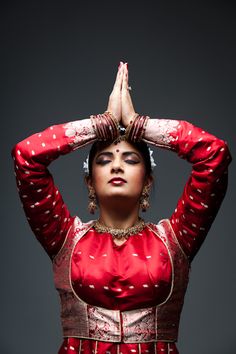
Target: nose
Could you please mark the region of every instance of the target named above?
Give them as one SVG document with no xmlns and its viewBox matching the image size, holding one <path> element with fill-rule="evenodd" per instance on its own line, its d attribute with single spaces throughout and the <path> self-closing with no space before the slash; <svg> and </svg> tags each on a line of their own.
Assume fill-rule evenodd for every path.
<svg viewBox="0 0 236 354">
<path fill-rule="evenodd" d="M 111 173 L 116 173 L 120 172 L 122 173 L 124 172 L 123 163 L 119 157 L 116 157 L 113 161 L 111 167 Z"/>
</svg>

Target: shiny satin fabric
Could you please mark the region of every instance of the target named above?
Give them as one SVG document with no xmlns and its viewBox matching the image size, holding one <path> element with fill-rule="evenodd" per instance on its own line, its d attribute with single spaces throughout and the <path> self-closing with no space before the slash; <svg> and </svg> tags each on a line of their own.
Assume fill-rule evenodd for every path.
<svg viewBox="0 0 236 354">
<path fill-rule="evenodd" d="M 189 262 L 180 247 L 168 220 L 162 220 L 158 225 L 147 224 L 144 230 L 138 234 L 131 236 L 121 247 L 115 244 L 110 234 L 99 234 L 92 227 L 92 222 L 85 224 L 77 217 L 67 237 L 65 244 L 54 261 L 54 267 L 55 285 L 61 297 L 62 310 L 61 315 L 64 337 L 75 337 L 110 342 L 139 343 L 161 341 L 173 342 L 177 340 L 179 319 L 188 280 Z"/>
<path fill-rule="evenodd" d="M 134 309 L 153 306 L 163 302 L 168 296 L 171 290 L 172 274 L 172 269 L 168 251 L 163 242 L 159 239 L 147 228 L 141 233 L 130 237 L 126 242 L 119 246 L 114 243 L 111 235 L 106 233 L 102 234 L 97 233 L 94 229 L 90 229 L 87 235 L 82 238 L 76 245 L 73 254 L 71 264 L 71 275 L 72 285 L 75 292 L 80 298 L 91 305 L 104 307 L 108 309 L 125 311 Z"/>
<path fill-rule="evenodd" d="M 76 219 L 70 213 L 48 169 L 49 164 L 60 156 L 71 152 L 97 140 L 89 118 L 63 124 L 53 125 L 42 131 L 29 136 L 13 148 L 12 155 L 14 162 L 17 187 L 27 219 L 36 237 L 52 260 L 56 259 L 57 265 L 62 262 L 68 267 L 55 275 L 55 281 L 63 298 L 62 315 L 70 319 L 71 326 L 76 328 L 74 321 L 78 320 L 86 333 L 88 322 L 87 302 L 90 301 L 91 315 L 97 316 L 96 303 L 105 306 L 113 313 L 139 307 L 138 298 L 145 305 L 159 304 L 167 299 L 173 277 L 170 270 L 171 257 L 167 257 L 166 249 L 157 239 L 154 245 L 152 235 L 149 241 L 143 237 L 146 232 L 140 237 L 145 240 L 142 255 L 135 245 L 139 243 L 137 235 L 120 248 L 114 247 L 108 235 L 99 236 L 90 234 L 85 228 L 89 252 L 85 253 L 86 243 L 85 238 L 75 246 L 72 258 L 68 253 L 59 258 L 60 250 Z M 182 271 L 174 273 L 174 283 L 180 285 L 174 289 L 169 300 L 169 312 L 165 314 L 165 307 L 159 306 L 158 318 L 163 322 L 171 314 L 180 313 L 183 301 L 183 296 L 186 283 L 187 263 L 180 250 L 181 247 L 191 263 L 199 250 L 219 209 L 227 188 L 228 177 L 227 172 L 231 157 L 227 143 L 186 121 L 177 121 L 165 119 L 150 119 L 143 140 L 149 144 L 175 152 L 180 157 L 192 164 L 192 170 L 174 211 L 169 219 L 173 232 L 172 240 L 179 251 L 176 255 L 171 241 L 168 246 L 173 252 L 173 267 Z M 64 340 L 59 354 L 79 352 L 86 353 L 148 353 L 177 353 L 174 343 L 158 341 L 155 345 L 151 343 L 117 344 L 88 339 L 71 338 Z M 175 315 L 169 318 L 168 328 L 177 323 Z M 160 239 L 165 236 L 160 234 Z M 78 248 L 83 245 L 84 249 Z M 160 312 L 161 307 L 164 311 Z"/>
</svg>

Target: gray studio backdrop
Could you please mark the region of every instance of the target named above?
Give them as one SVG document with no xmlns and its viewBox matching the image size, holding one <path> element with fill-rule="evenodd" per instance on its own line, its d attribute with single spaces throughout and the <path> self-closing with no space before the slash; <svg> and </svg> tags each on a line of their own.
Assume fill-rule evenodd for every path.
<svg viewBox="0 0 236 354">
<path fill-rule="evenodd" d="M 53 282 L 50 260 L 34 237 L 26 221 L 17 193 L 10 152 L 13 145 L 27 136 L 44 129 L 50 125 L 88 117 L 92 114 L 104 112 L 113 85 L 119 60 L 129 61 L 131 92 L 136 111 L 157 118 L 170 118 L 187 120 L 227 141 L 234 158 L 235 144 L 235 8 L 227 1 L 222 2 L 192 1 L 184 2 L 152 1 L 138 2 L 126 1 L 48 1 L 9 1 L 1 8 L 1 78 L 1 179 L 1 210 L 3 228 L 1 234 L 1 309 L 0 354 L 56 354 L 62 340 L 59 301 Z M 236 349 L 235 324 L 235 240 L 234 223 L 235 213 L 234 160 L 230 167 L 228 193 L 204 244 L 193 262 L 189 286 L 181 319 L 178 347 L 181 354 L 234 354 Z M 172 152 L 156 149 L 154 153 L 157 163 L 151 210 L 145 215 L 145 219 L 156 222 L 172 213 L 192 167 Z M 91 218 L 87 211 L 87 191 L 83 182 L 82 165 L 88 151 L 88 147 L 62 157 L 51 164 L 50 169 L 72 214 L 78 214 L 84 221 Z"/>
</svg>

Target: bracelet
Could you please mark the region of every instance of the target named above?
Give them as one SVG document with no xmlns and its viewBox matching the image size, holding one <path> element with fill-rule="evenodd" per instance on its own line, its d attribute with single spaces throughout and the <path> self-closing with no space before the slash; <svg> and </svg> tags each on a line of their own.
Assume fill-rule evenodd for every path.
<svg viewBox="0 0 236 354">
<path fill-rule="evenodd" d="M 126 138 L 127 140 L 131 140 L 130 137 L 131 131 L 135 121 L 136 121 L 137 118 L 138 120 L 139 114 L 137 113 L 135 113 L 133 118 L 131 119 L 129 124 L 126 128 L 126 133 L 125 131 Z"/>
<path fill-rule="evenodd" d="M 90 116 L 91 121 L 93 129 L 98 139 L 102 141 L 113 140 L 119 135 L 119 124 L 115 117 L 113 116 L 111 112 L 107 111 L 106 110 L 103 114 L 91 115 Z"/>
<path fill-rule="evenodd" d="M 110 126 L 111 126 L 110 130 L 112 130 L 112 136 L 113 138 L 117 138 L 119 134 L 119 123 L 112 113 L 109 111 L 105 111 L 104 113 L 105 117 L 109 120 L 107 121 L 110 122 Z"/>
<path fill-rule="evenodd" d="M 137 114 L 136 115 L 133 121 L 131 120 L 129 125 L 127 126 L 126 131 L 126 136 L 127 140 L 134 142 L 140 142 L 145 132 L 148 119 L 151 117 Z"/>
</svg>

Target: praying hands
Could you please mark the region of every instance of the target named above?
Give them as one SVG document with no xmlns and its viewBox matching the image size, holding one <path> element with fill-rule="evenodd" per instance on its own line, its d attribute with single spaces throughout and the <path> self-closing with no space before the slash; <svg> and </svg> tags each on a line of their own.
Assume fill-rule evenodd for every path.
<svg viewBox="0 0 236 354">
<path fill-rule="evenodd" d="M 117 73 L 116 79 L 111 94 L 110 93 L 107 109 L 107 111 L 111 112 L 120 124 L 121 122 L 124 127 L 127 127 L 134 117 L 135 117 L 136 113 L 134 108 L 129 90 L 128 79 L 129 81 L 128 63 L 120 62 Z"/>
</svg>

